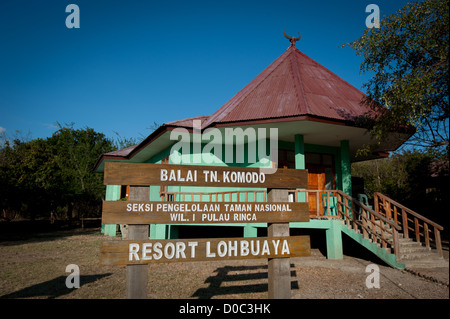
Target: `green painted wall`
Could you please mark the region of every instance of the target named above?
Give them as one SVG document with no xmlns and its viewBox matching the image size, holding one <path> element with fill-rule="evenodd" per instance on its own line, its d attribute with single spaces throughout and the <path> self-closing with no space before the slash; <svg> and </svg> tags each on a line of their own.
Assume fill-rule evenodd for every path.
<svg viewBox="0 0 450 319">
<path fill-rule="evenodd" d="M 348 194 L 348 195 L 352 196 L 351 173 L 350 150 L 349 141 L 347 140 L 343 140 L 342 142 L 341 140 L 340 155 L 340 166 L 341 170 L 342 182 L 341 190 Z"/>
<path fill-rule="evenodd" d="M 120 185 L 107 185 L 106 188 L 105 200 L 110 201 L 120 200 L 121 187 Z M 116 236 L 116 231 L 117 225 L 115 224 L 105 224 L 107 225 L 102 225 L 102 233 L 109 236 Z"/>
<path fill-rule="evenodd" d="M 216 192 L 221 192 L 243 190 L 266 190 L 262 188 L 244 188 L 222 187 L 210 187 L 204 188 L 189 186 L 169 186 L 167 190 L 169 192 L 207 192 L 211 193 Z M 193 153 L 188 156 L 181 157 L 186 161 L 181 164 L 188 165 L 197 165 L 220 166 L 229 166 L 224 160 L 225 155 L 220 158 L 209 152 L 215 160 L 211 163 L 205 162 L 202 153 Z M 257 157 L 256 163 L 248 162 L 248 148 L 244 145 L 244 163 L 236 163 L 231 166 L 244 167 L 272 167 L 272 162 L 261 163 Z M 169 147 L 159 155 L 149 160 L 148 163 L 160 163 L 162 159 L 169 155 L 171 147 Z M 208 200 L 209 196 L 203 196 L 201 199 L 199 195 L 194 198 L 186 198 L 187 201 L 193 200 L 194 201 L 204 201 Z M 178 164 L 173 161 L 172 156 L 168 158 L 170 164 Z M 258 195 L 257 201 L 262 201 L 263 197 Z M 225 154 L 225 146 L 222 146 L 222 154 Z M 234 155 L 234 159 L 236 159 L 236 151 L 234 147 L 233 151 Z M 238 201 L 235 194 L 231 200 Z M 194 163 L 194 160 L 200 160 L 200 163 Z M 202 144 L 202 150 L 206 145 L 207 144 Z M 156 188 L 150 191 L 156 192 Z M 157 191 L 159 197 L 159 187 Z M 176 200 L 181 200 L 181 198 L 177 198 Z M 240 200 L 244 200 L 243 196 Z M 192 147 L 191 150 L 193 152 Z"/>
<path fill-rule="evenodd" d="M 305 158 L 305 146 L 304 139 L 303 135 L 301 135 L 297 134 L 296 136 L 295 134 L 294 150 L 295 162 L 295 168 L 298 169 L 305 169 L 306 165 Z M 297 201 L 301 202 L 305 202 L 306 200 L 306 194 L 300 193 L 298 194 L 297 195 Z M 302 190 L 299 187 L 298 190 Z"/>
</svg>

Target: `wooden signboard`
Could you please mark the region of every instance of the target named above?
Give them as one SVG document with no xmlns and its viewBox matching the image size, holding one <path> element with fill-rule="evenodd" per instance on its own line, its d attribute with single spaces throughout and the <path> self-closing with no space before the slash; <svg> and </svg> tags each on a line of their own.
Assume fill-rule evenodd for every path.
<svg viewBox="0 0 450 319">
<path fill-rule="evenodd" d="M 309 214 L 308 203 L 295 203 L 291 202 L 283 203 L 247 202 L 156 202 L 143 201 L 141 202 L 120 201 L 104 201 L 103 205 L 102 224 L 181 224 L 248 223 L 302 222 L 309 222 Z"/>
<path fill-rule="evenodd" d="M 104 181 L 105 185 L 127 185 L 146 186 L 150 185 L 173 186 L 192 186 L 215 187 L 242 187 L 265 188 L 287 189 L 298 188 L 307 188 L 307 170 L 285 169 L 278 168 L 274 174 L 272 169 L 240 167 L 216 166 L 187 165 L 137 163 L 106 162 L 105 164 Z"/>
<path fill-rule="evenodd" d="M 235 259 L 253 259 L 284 258 L 306 256 L 310 256 L 310 241 L 309 236 L 294 236 L 290 237 L 272 237 L 205 239 L 151 240 L 137 240 L 103 241 L 101 245 L 100 265 L 130 265 L 154 263 L 185 262 L 196 261 L 230 260 Z"/>
<path fill-rule="evenodd" d="M 310 236 L 289 237 L 289 222 L 309 222 L 308 203 L 288 203 L 288 189 L 308 187 L 307 170 L 277 169 L 275 173 L 270 169 L 256 168 L 158 164 L 107 162 L 105 166 L 104 181 L 105 185 L 130 185 L 130 194 L 129 201 L 103 201 L 102 224 L 129 224 L 129 240 L 101 242 L 101 265 L 127 265 L 127 298 L 146 298 L 146 288 L 148 280 L 146 264 L 156 262 L 176 262 L 263 258 L 268 260 L 268 282 L 269 298 L 290 298 L 290 270 L 289 257 L 310 256 Z M 148 240 L 149 224 L 193 224 L 196 223 L 268 223 L 268 237 L 208 239 Z M 175 186 L 230 187 L 268 188 L 267 202 L 148 202 L 150 185 Z"/>
</svg>

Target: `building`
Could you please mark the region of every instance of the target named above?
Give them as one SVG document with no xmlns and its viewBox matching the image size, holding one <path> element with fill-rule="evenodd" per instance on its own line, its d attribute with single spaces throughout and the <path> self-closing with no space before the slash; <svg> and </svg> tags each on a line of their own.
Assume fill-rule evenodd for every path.
<svg viewBox="0 0 450 319">
<path fill-rule="evenodd" d="M 125 161 L 135 163 L 173 163 L 179 154 L 171 148 L 180 140 L 172 138 L 180 132 L 188 134 L 188 155 L 183 148 L 182 164 L 192 164 L 267 167 L 282 167 L 308 170 L 308 190 L 290 190 L 292 201 L 308 201 L 311 220 L 307 223 L 291 223 L 291 229 L 323 229 L 326 235 L 327 258 L 342 259 L 342 233 L 346 233 L 393 266 L 402 268 L 393 251 L 398 253 L 398 241 L 394 239 L 398 230 L 393 226 L 376 230 L 374 224 L 367 226 L 381 211 L 381 199 L 374 209 L 360 204 L 366 197 L 352 185 L 351 162 L 385 157 L 410 137 L 411 133 L 394 133 L 368 155 L 357 157 L 357 150 L 374 142 L 365 128 L 359 125 L 359 120 L 372 110 L 360 103 L 364 94 L 332 72 L 295 48 L 295 38 L 290 38 L 291 44 L 286 51 L 226 103 L 212 114 L 179 120 L 163 124 L 138 145 L 105 154 L 97 161 L 96 170 L 102 172 L 106 161 Z M 166 200 L 203 201 L 213 200 L 234 201 L 265 201 L 265 189 L 210 188 L 150 186 L 150 201 Z M 155 239 L 177 238 L 183 228 L 192 226 L 166 225 L 150 225 L 150 237 Z M 200 153 L 211 153 L 212 145 L 199 139 L 199 133 L 204 134 L 210 130 L 215 130 L 221 141 L 214 141 L 219 146 L 214 151 L 214 163 L 207 162 Z M 226 226 L 236 228 L 247 237 L 257 236 L 268 225 L 241 223 Z M 266 133 L 266 150 L 272 157 L 258 156 L 253 159 L 250 153 L 255 151 L 252 147 L 262 140 L 248 132 L 257 133 L 264 129 Z M 107 185 L 106 200 L 116 200 L 126 196 L 126 185 Z M 277 150 L 272 151 L 268 140 L 270 129 L 277 129 Z M 117 225 L 104 225 L 105 234 L 115 235 Z M 245 139 L 227 140 L 230 132 L 243 135 Z M 234 153 L 231 162 L 224 157 L 230 152 L 229 146 Z M 385 233 L 392 233 L 392 239 L 385 239 Z M 370 244 L 358 239 L 361 234 Z M 376 234 L 368 232 L 370 226 Z M 350 232 L 348 227 L 352 227 L 354 234 Z M 244 154 L 243 159 L 237 157 Z"/>
</svg>

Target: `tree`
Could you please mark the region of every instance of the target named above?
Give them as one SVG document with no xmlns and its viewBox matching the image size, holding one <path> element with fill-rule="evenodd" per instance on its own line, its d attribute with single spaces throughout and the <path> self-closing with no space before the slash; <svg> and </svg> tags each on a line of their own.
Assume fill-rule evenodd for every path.
<svg viewBox="0 0 450 319">
<path fill-rule="evenodd" d="M 371 133 L 379 140 L 384 139 L 389 132 L 401 130 L 408 126 L 415 128 L 416 132 L 407 143 L 422 148 L 433 148 L 448 152 L 449 136 L 448 60 L 449 32 L 449 0 L 429 0 L 425 1 L 408 3 L 394 15 L 382 17 L 380 28 L 366 29 L 363 35 L 355 41 L 343 45 L 350 45 L 357 53 L 365 58 L 360 67 L 362 73 L 373 72 L 373 77 L 362 86 L 367 90 L 367 97 L 361 102 L 368 104 L 374 112 L 368 115 Z"/>
<path fill-rule="evenodd" d="M 64 126 L 58 123 L 59 129 L 47 140 L 52 150 L 53 156 L 50 161 L 56 165 L 57 169 L 53 171 L 53 181 L 52 185 L 58 185 L 58 190 L 54 190 L 58 196 L 68 207 L 68 215 L 71 219 L 72 211 L 75 207 L 79 213 L 83 214 L 88 212 L 95 203 L 100 204 L 104 193 L 103 174 L 93 172 L 93 168 L 97 160 L 101 154 L 115 150 L 113 142 L 102 133 L 95 132 L 93 128 L 77 129 L 73 129 L 73 123 Z"/>
<path fill-rule="evenodd" d="M 93 172 L 94 165 L 101 154 L 115 150 L 112 140 L 106 138 L 104 134 L 96 132 L 92 128 L 78 129 L 73 129 L 73 123 L 65 126 L 59 125 L 59 129 L 50 138 L 25 141 L 16 138 L 12 141 L 0 135 L 0 194 L 0 211 L 9 218 L 19 215 L 26 218 L 48 217 L 52 214 L 72 218 L 72 211 L 77 211 L 79 215 L 87 214 L 91 212 L 98 212 L 105 190 L 102 173 Z"/>
<path fill-rule="evenodd" d="M 7 140 L 0 152 L 0 190 L 2 195 L 1 208 L 11 212 L 15 215 L 20 215 L 27 218 L 34 219 L 42 211 L 50 210 L 54 200 L 47 195 L 50 189 L 52 172 L 55 168 L 51 160 L 51 152 L 45 140 L 41 139 L 32 140 L 27 142 L 16 139 L 11 143 Z"/>
<path fill-rule="evenodd" d="M 364 181 L 364 190 L 371 199 L 374 192 L 382 193 L 411 209 L 439 223 L 448 219 L 447 215 L 449 200 L 448 165 L 442 165 L 445 159 L 446 154 L 443 155 L 436 152 L 414 150 L 403 150 L 394 154 L 388 158 L 354 163 L 352 165 L 352 176 L 361 177 Z"/>
</svg>

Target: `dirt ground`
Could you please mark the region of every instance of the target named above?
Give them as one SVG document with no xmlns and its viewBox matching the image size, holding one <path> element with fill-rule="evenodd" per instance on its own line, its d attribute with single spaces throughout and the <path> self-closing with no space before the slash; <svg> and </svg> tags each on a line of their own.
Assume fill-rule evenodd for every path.
<svg viewBox="0 0 450 319">
<path fill-rule="evenodd" d="M 100 241 L 110 239 L 101 235 L 99 229 L 77 230 L 37 234 L 31 238 L 12 238 L 0 241 L 0 299 L 14 299 L 18 298 L 35 299 L 121 299 L 125 297 L 126 268 L 121 266 L 101 267 L 99 263 Z M 312 249 L 311 257 L 291 258 L 291 291 L 293 299 L 449 299 L 448 276 L 448 268 L 438 269 L 420 269 L 414 273 L 395 269 L 380 263 L 352 256 L 346 256 L 341 260 L 327 260 L 318 249 Z M 223 261 L 157 264 L 149 264 L 149 280 L 147 294 L 151 299 L 267 299 L 267 260 L 241 260 L 239 261 Z M 68 274 L 65 267 L 70 264 L 76 264 L 80 271 L 80 288 L 67 288 L 65 284 Z M 366 281 L 373 271 L 366 272 L 366 266 L 374 264 L 379 268 L 379 288 L 367 288 Z"/>
</svg>

